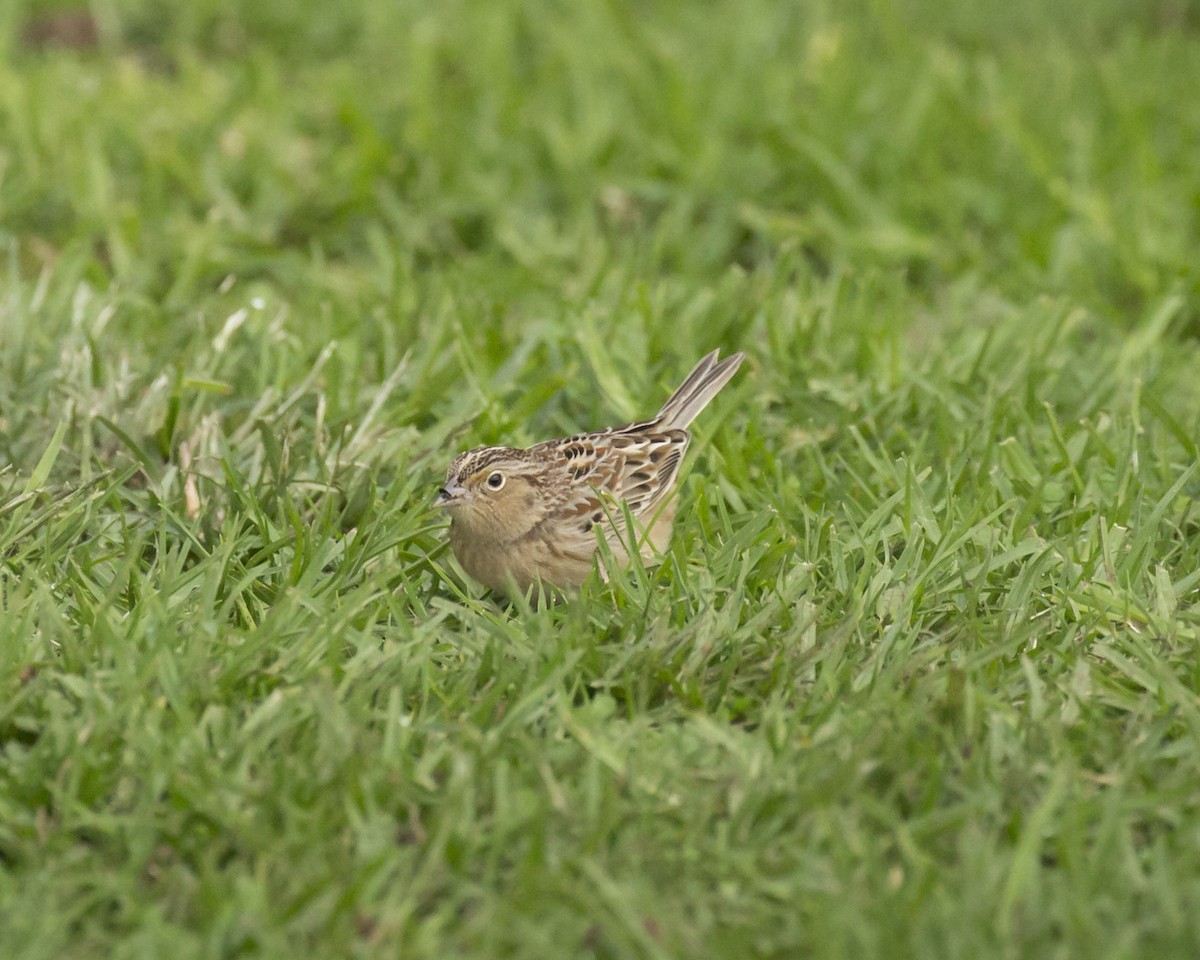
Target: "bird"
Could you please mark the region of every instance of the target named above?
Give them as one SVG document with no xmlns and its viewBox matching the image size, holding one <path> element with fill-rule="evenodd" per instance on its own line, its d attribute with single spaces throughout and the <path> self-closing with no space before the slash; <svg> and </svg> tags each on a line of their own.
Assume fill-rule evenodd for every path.
<svg viewBox="0 0 1200 960">
<path fill-rule="evenodd" d="M 745 356 L 741 351 L 720 360 L 718 349 L 702 358 L 652 419 L 538 443 L 527 448 L 483 446 L 456 455 L 433 502 L 450 515 L 449 544 L 466 574 L 495 592 L 527 594 L 536 583 L 558 591 L 578 587 L 588 577 L 602 535 L 618 564 L 626 564 L 633 544 L 644 561 L 652 562 L 666 550 L 676 509 L 674 489 L 691 436 L 687 427 L 736 373 Z M 634 519 L 633 539 L 626 527 L 626 516 Z"/>
</svg>

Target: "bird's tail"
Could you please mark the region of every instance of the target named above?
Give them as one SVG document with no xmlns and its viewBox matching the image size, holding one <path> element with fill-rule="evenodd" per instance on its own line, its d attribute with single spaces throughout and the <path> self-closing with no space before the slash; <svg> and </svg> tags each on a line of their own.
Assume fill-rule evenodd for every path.
<svg viewBox="0 0 1200 960">
<path fill-rule="evenodd" d="M 718 360 L 719 351 L 715 350 L 699 361 L 693 370 L 665 403 L 655 419 L 665 428 L 686 428 L 736 372 L 745 357 L 741 351 L 722 360 Z"/>
</svg>

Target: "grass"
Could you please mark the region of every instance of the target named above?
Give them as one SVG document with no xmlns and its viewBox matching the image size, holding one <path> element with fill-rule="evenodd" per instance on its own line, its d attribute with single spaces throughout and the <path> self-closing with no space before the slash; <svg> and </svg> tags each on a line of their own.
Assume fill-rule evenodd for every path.
<svg viewBox="0 0 1200 960">
<path fill-rule="evenodd" d="M 1200 19 L 1186 2 L 868 3 L 488 3 L 95 2 L 85 9 L 24 0 L 0 14 L 0 957 L 22 960 L 97 957 L 1195 957 L 1200 946 L 1200 385 L 1200 100 Z M 744 370 L 698 422 L 674 543 L 665 563 L 540 611 L 483 596 L 455 567 L 429 499 L 450 456 L 470 443 L 530 441 L 650 413 L 696 358 L 716 346 L 749 352 Z"/>
</svg>

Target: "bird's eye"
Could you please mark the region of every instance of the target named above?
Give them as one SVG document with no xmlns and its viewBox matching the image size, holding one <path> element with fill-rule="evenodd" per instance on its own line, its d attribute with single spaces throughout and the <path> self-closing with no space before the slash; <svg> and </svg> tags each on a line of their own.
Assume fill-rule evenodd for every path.
<svg viewBox="0 0 1200 960">
<path fill-rule="evenodd" d="M 505 485 L 505 477 L 501 472 L 497 471 L 490 474 L 487 478 L 486 482 L 489 488 L 493 490 L 499 490 Z"/>
</svg>

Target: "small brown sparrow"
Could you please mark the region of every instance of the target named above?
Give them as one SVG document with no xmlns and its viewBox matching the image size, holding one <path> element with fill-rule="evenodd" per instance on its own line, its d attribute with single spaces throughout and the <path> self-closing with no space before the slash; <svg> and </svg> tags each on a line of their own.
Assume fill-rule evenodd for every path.
<svg viewBox="0 0 1200 960">
<path fill-rule="evenodd" d="M 526 591 L 537 581 L 559 588 L 577 586 L 588 576 L 598 544 L 597 526 L 619 562 L 627 561 L 630 538 L 625 529 L 626 510 L 634 520 L 639 554 L 648 561 L 665 551 L 675 511 L 674 485 L 691 436 L 686 428 L 735 373 L 745 356 L 740 352 L 720 361 L 716 350 L 702 359 L 653 419 L 540 443 L 526 449 L 499 446 L 481 447 L 456 456 L 434 503 L 450 512 L 449 543 L 465 571 L 490 589 Z"/>
</svg>

